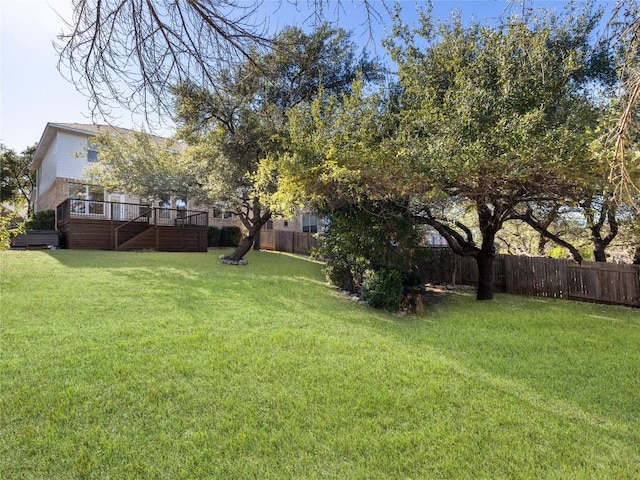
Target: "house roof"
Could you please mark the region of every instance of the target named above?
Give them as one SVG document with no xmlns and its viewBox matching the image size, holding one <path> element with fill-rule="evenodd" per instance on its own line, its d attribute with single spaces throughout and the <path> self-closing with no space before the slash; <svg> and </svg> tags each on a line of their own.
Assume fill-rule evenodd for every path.
<svg viewBox="0 0 640 480">
<path fill-rule="evenodd" d="M 89 124 L 48 122 L 40 139 L 31 164 L 34 169 L 39 168 L 45 154 L 58 131 L 63 131 L 81 134 L 89 136 L 94 136 L 101 132 L 107 132 L 127 136 L 136 132 L 130 129 L 103 124 Z M 149 134 L 158 144 L 162 144 L 168 141 L 167 138 Z"/>
</svg>

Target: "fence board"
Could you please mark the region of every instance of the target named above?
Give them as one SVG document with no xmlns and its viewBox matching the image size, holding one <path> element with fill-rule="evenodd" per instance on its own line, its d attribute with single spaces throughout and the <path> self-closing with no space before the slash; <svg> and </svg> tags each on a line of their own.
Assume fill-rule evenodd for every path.
<svg viewBox="0 0 640 480">
<path fill-rule="evenodd" d="M 269 250 L 301 254 L 309 254 L 313 248 L 317 247 L 318 243 L 316 238 L 312 234 L 299 232 L 280 230 L 262 230 L 260 235 L 260 248 L 264 250 Z"/>
<path fill-rule="evenodd" d="M 569 299 L 640 307 L 640 266 L 589 262 L 584 262 L 580 265 L 570 260 L 534 257 L 499 255 L 494 261 L 494 291 L 535 296 Z M 419 273 L 428 281 L 439 283 L 453 283 L 461 284 L 476 285 L 478 273 L 475 258 L 456 256 L 449 248 L 435 248 L 424 254 L 423 263 L 418 266 Z"/>
</svg>

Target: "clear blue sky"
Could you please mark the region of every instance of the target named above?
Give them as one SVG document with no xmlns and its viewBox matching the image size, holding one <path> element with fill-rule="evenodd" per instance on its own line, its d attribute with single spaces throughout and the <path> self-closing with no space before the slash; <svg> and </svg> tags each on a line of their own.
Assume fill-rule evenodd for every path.
<svg viewBox="0 0 640 480">
<path fill-rule="evenodd" d="M 71 19 L 71 0 L 0 0 L 0 142 L 11 148 L 20 151 L 39 140 L 47 122 L 81 123 L 102 122 L 103 118 L 90 118 L 86 99 L 68 82 L 63 78 L 56 68 L 57 58 L 52 43 L 65 26 L 59 15 L 66 19 Z M 446 18 L 454 11 L 461 11 L 465 17 L 473 17 L 480 21 L 493 22 L 510 3 L 506 0 L 439 0 L 435 0 L 433 13 L 436 18 Z M 376 28 L 376 40 L 371 44 L 364 23 L 366 18 L 358 0 L 343 0 L 340 21 L 341 25 L 354 32 L 355 40 L 380 54 L 382 49 L 377 42 L 385 33 L 385 25 Z M 283 0 L 282 5 L 274 0 L 265 0 L 263 7 L 265 17 L 273 30 L 289 24 L 299 24 L 308 17 L 308 13 L 286 5 L 288 0 Z M 116 125 L 133 129 L 139 126 L 139 119 L 133 118 L 126 110 L 118 111 Z M 404 0 L 401 5 L 408 19 L 415 18 L 415 5 L 425 3 L 420 1 Z M 533 5 L 561 9 L 565 2 L 559 1 L 536 1 Z M 171 132 L 156 132 L 165 135 Z M 300 4 L 306 4 L 306 0 L 301 0 Z"/>
</svg>

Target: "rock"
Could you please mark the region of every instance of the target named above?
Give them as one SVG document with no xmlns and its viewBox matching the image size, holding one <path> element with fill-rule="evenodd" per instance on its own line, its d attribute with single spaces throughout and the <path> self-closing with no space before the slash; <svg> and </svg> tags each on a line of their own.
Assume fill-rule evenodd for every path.
<svg viewBox="0 0 640 480">
<path fill-rule="evenodd" d="M 234 260 L 226 258 L 223 254 L 219 258 L 220 262 L 224 264 L 231 265 L 246 265 L 248 264 L 247 260 L 243 259 L 238 260 Z"/>
</svg>

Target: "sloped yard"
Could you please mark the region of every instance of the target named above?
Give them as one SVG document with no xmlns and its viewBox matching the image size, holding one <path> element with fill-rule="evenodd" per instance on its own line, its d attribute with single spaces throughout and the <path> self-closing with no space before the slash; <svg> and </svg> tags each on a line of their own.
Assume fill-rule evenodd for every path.
<svg viewBox="0 0 640 480">
<path fill-rule="evenodd" d="M 219 265 L 216 252 L 192 254 L 61 251 L 0 252 L 0 478 L 558 478 L 636 478 L 640 469 L 640 313 L 634 309 L 501 295 L 491 302 L 476 302 L 471 294 L 455 293 L 419 317 L 398 318 L 359 305 L 326 286 L 318 263 L 282 254 L 253 251 L 245 268 Z"/>
</svg>

